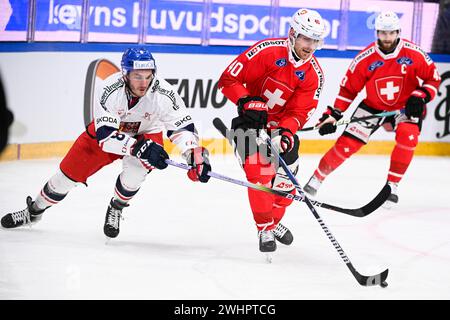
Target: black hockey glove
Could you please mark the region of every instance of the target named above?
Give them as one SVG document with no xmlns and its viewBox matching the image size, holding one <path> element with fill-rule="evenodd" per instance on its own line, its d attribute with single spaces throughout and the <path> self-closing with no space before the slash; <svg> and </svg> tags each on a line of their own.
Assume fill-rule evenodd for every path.
<svg viewBox="0 0 450 320">
<path fill-rule="evenodd" d="M 430 101 L 430 94 L 424 89 L 419 88 L 419 89 L 414 90 L 409 98 L 406 103 L 405 110 L 405 115 L 409 118 L 417 118 L 421 119 L 423 115 L 424 111 L 424 108 L 427 102 Z"/>
<path fill-rule="evenodd" d="M 203 147 L 197 147 L 187 151 L 186 160 L 188 165 L 192 167 L 187 174 L 189 178 L 193 181 L 199 181 L 203 183 L 207 183 L 210 178 L 208 174 L 211 170 L 211 166 L 209 162 L 209 153 L 207 149 Z"/>
<path fill-rule="evenodd" d="M 267 123 L 267 117 L 268 107 L 264 100 L 260 97 L 256 96 L 252 97 L 248 96 L 238 100 L 238 111 L 239 117 L 241 117 L 246 127 L 250 129 L 262 129 L 266 127 Z"/>
<path fill-rule="evenodd" d="M 277 128 L 271 132 L 272 137 L 271 141 L 273 146 L 278 149 L 279 154 L 285 153 L 291 151 L 294 146 L 294 136 L 290 130 L 285 128 Z"/>
<path fill-rule="evenodd" d="M 337 109 L 330 106 L 327 106 L 327 111 L 323 113 L 322 117 L 319 120 L 319 124 L 323 123 L 323 124 L 319 129 L 319 134 L 323 136 L 323 135 L 330 134 L 335 132 L 337 128 L 335 124 L 336 122 L 340 120 L 343 116 L 340 110 Z"/>
<path fill-rule="evenodd" d="M 148 161 L 151 165 L 158 169 L 164 169 L 168 166 L 165 160 L 170 158 L 161 145 L 158 144 L 149 139 L 139 139 L 135 144 L 132 149 L 131 154 L 136 157 L 140 159 Z"/>
</svg>

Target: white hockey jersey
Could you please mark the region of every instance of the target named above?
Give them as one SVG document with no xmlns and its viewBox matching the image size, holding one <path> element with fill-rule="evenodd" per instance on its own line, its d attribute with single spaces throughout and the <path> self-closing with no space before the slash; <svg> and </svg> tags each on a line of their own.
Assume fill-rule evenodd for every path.
<svg viewBox="0 0 450 320">
<path fill-rule="evenodd" d="M 161 132 L 165 129 L 170 140 L 178 146 L 183 154 L 188 150 L 198 146 L 198 138 L 192 118 L 189 114 L 183 100 L 170 84 L 164 80 L 155 76 L 145 96 L 139 98 L 138 102 L 130 108 L 129 103 L 131 97 L 127 89 L 121 72 L 112 75 L 105 80 L 103 85 L 95 93 L 93 113 L 96 136 L 103 151 L 121 155 L 130 155 L 131 148 L 136 141 L 135 136 L 143 134 Z"/>
</svg>

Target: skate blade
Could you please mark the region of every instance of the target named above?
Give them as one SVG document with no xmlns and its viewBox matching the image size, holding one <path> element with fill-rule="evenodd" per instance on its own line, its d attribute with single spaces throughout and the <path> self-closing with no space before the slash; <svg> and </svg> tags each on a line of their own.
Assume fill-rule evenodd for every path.
<svg viewBox="0 0 450 320">
<path fill-rule="evenodd" d="M 265 260 L 267 263 L 271 264 L 273 259 L 273 255 L 270 253 L 264 253 L 265 259 Z"/>
<path fill-rule="evenodd" d="M 111 244 L 110 243 L 113 238 L 111 238 L 107 236 L 105 236 L 105 245 Z"/>
</svg>

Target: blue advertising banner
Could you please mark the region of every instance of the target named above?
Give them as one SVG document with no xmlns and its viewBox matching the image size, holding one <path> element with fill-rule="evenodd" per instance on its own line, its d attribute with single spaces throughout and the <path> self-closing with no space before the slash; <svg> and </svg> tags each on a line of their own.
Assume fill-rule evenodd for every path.
<svg viewBox="0 0 450 320">
<path fill-rule="evenodd" d="M 204 1 L 174 0 L 149 0 L 148 4 L 145 30 L 148 42 L 163 42 L 192 43 L 192 39 L 205 40 L 211 44 L 240 45 L 247 45 L 272 35 L 276 37 L 286 37 L 289 29 L 289 20 L 298 7 L 279 7 L 276 16 L 271 16 L 272 6 L 256 1 L 249 5 L 247 1 L 226 3 L 225 1 L 212 1 L 210 9 Z M 139 34 L 141 17 L 140 0 L 90 0 L 88 30 L 94 37 L 88 37 L 97 41 L 105 41 L 114 42 L 129 41 L 131 36 Z M 81 31 L 82 0 L 37 0 L 36 32 L 47 35 L 54 33 L 58 35 L 47 40 L 68 40 L 65 35 L 73 37 L 73 33 Z M 346 37 L 348 48 L 363 48 L 374 40 L 373 22 L 378 10 L 360 6 L 351 9 L 348 14 L 348 27 L 349 33 Z M 325 7 L 315 8 L 322 15 L 328 28 L 325 43 L 326 48 L 337 48 L 340 26 L 340 9 L 336 6 L 332 9 Z M 27 1 L 19 0 L 0 0 L 5 8 L 9 3 L 12 8 L 12 15 L 5 27 L 4 31 L 26 30 Z M 411 16 L 411 7 L 397 3 L 395 10 L 401 19 L 405 14 L 405 20 L 409 20 Z M 204 22 L 204 14 L 209 14 L 209 24 Z M 2 10 L 2 21 L 6 21 L 6 13 Z M 39 36 L 37 40 L 46 40 Z M 405 26 L 403 32 L 409 29 Z M 205 33 L 204 26 L 208 28 Z M 406 26 L 407 21 L 403 21 Z"/>
</svg>

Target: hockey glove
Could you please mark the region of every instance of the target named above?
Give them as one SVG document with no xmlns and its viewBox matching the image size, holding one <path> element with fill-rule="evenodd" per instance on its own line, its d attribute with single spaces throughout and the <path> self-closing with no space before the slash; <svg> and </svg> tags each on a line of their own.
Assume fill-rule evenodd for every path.
<svg viewBox="0 0 450 320">
<path fill-rule="evenodd" d="M 323 136 L 323 135 L 330 134 L 335 132 L 337 128 L 335 124 L 336 122 L 340 120 L 343 116 L 340 110 L 337 109 L 330 106 L 327 106 L 327 111 L 323 113 L 322 117 L 318 120 L 321 125 L 319 129 L 319 134 Z"/>
<path fill-rule="evenodd" d="M 428 92 L 423 89 L 416 89 L 418 90 L 414 90 L 409 98 L 406 103 L 405 110 L 405 115 L 409 118 L 422 118 L 424 111 L 425 104 L 430 100 L 430 96 Z"/>
<path fill-rule="evenodd" d="M 238 100 L 238 115 L 242 118 L 244 123 L 247 128 L 254 129 L 262 129 L 266 127 L 267 123 L 267 118 L 268 106 L 261 97 L 256 96 L 252 97 L 248 96 Z"/>
<path fill-rule="evenodd" d="M 279 154 L 285 153 L 291 151 L 294 146 L 294 136 L 290 130 L 288 129 L 283 128 L 279 128 L 274 130 L 271 134 L 273 138 L 271 139 L 272 143 L 273 146 L 277 149 Z"/>
<path fill-rule="evenodd" d="M 187 173 L 188 177 L 193 181 L 199 181 L 203 183 L 207 183 L 210 178 L 208 174 L 211 170 L 211 166 L 209 163 L 209 153 L 207 149 L 203 147 L 197 147 L 187 151 L 186 160 L 188 165 L 192 167 Z"/>
<path fill-rule="evenodd" d="M 158 169 L 164 169 L 168 166 L 165 160 L 170 158 L 161 145 L 158 144 L 149 139 L 139 139 L 135 144 L 132 149 L 131 154 L 139 159 L 148 161 L 151 165 Z"/>
</svg>

